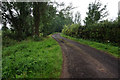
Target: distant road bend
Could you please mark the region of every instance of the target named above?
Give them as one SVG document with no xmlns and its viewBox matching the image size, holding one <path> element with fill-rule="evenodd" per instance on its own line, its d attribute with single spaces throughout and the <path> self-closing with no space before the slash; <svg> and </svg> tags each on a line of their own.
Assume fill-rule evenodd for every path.
<svg viewBox="0 0 120 80">
<path fill-rule="evenodd" d="M 119 60 L 116 58 L 112 57 L 112 56 L 107 54 L 107 53 L 97 50 L 94 48 L 88 47 L 90 46 L 84 45 L 79 43 L 66 38 L 60 36 L 60 34 L 55 34 L 51 36 L 60 44 L 63 54 L 63 60 L 62 71 L 61 78 L 118 78 L 120 74 L 119 73 L 120 68 L 119 64 L 118 64 L 120 60 Z"/>
</svg>

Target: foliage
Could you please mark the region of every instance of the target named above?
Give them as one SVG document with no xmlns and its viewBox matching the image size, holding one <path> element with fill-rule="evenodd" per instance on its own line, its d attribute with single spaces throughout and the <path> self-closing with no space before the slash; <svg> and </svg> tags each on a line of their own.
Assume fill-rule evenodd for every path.
<svg viewBox="0 0 120 80">
<path fill-rule="evenodd" d="M 8 78 L 6 79 L 13 78 L 59 78 L 60 74 L 61 74 L 62 60 L 62 54 L 60 47 L 57 42 L 50 37 L 51 38 L 44 38 L 44 40 L 39 42 L 34 41 L 30 40 L 20 42 L 15 44 L 15 45 L 8 47 L 7 47 L 3 49 L 2 62 L 2 78 Z"/>
<path fill-rule="evenodd" d="M 2 45 L 3 49 L 5 47 L 11 46 L 16 44 L 18 42 L 16 40 L 5 37 L 5 38 L 2 39 L 2 43 L 3 47 Z"/>
<path fill-rule="evenodd" d="M 35 29 L 35 36 L 38 36 L 39 37 L 39 26 L 40 26 L 40 22 L 44 21 L 47 18 L 43 16 L 45 15 L 45 12 L 46 12 L 46 8 L 48 8 L 47 2 L 35 2 L 33 3 L 34 29 Z M 43 18 L 44 17 L 44 18 Z"/>
<path fill-rule="evenodd" d="M 15 34 L 13 33 L 11 33 L 13 32 L 8 29 L 7 29 L 5 30 L 4 30 L 0 33 L 2 33 L 2 44 L 3 46 L 1 47 L 7 47 L 15 44 L 16 43 L 18 42 L 13 38 L 15 38 Z"/>
<path fill-rule="evenodd" d="M 85 35 L 84 33 L 84 38 L 87 39 L 91 39 L 103 42 L 110 42 L 119 44 L 120 40 L 120 32 L 119 34 L 120 30 L 120 27 L 118 26 L 118 22 L 114 21 L 114 22 L 105 21 L 97 24 L 93 24 L 86 28 L 84 31 Z"/>
<path fill-rule="evenodd" d="M 95 48 L 99 50 L 101 50 L 109 53 L 115 57 L 118 57 L 116 58 L 120 57 L 120 47 L 114 46 L 109 43 L 103 44 L 104 43 L 99 43 L 94 41 L 88 40 L 77 38 L 72 37 L 62 34 L 61 35 L 61 36 L 74 40 L 81 43 L 81 44 L 85 44 Z"/>
<path fill-rule="evenodd" d="M 65 25 L 62 31 L 64 34 L 71 36 L 77 36 L 79 27 L 81 25 L 77 24 L 72 24 L 70 25 Z"/>
<path fill-rule="evenodd" d="M 78 26 L 74 24 L 67 26 L 65 26 L 62 32 L 67 35 L 81 38 L 86 39 L 94 40 L 96 41 L 108 43 L 107 42 L 115 43 L 113 44 L 119 45 L 120 43 L 120 27 L 118 21 L 114 21 L 112 22 L 105 20 L 107 21 L 105 21 L 98 23 L 92 24 L 87 27 L 82 26 Z"/>
<path fill-rule="evenodd" d="M 54 14 L 52 16 L 55 16 L 54 17 L 50 19 L 50 21 L 49 22 L 51 22 L 51 24 L 49 24 L 49 27 L 47 28 L 48 30 L 47 31 L 49 31 L 49 34 L 53 32 L 61 32 L 63 28 L 64 25 L 66 24 L 67 26 L 68 24 L 72 24 L 74 22 L 72 21 L 72 13 L 71 12 L 72 9 L 74 9 L 74 7 L 72 7 L 71 3 L 70 5 L 68 5 L 67 7 L 64 7 L 64 3 L 59 4 L 56 6 L 56 14 L 52 13 L 55 12 L 55 11 L 52 12 L 51 14 Z M 57 7 L 63 7 L 61 10 L 57 10 Z M 52 9 L 52 10 L 55 10 L 55 9 Z"/>
<path fill-rule="evenodd" d="M 100 20 L 102 20 L 100 19 L 104 20 L 102 19 L 108 15 L 108 12 L 106 10 L 106 6 L 105 4 L 103 8 L 102 9 L 102 5 L 98 0 L 98 2 L 95 0 L 95 2 L 90 4 L 89 5 L 87 14 L 86 12 L 87 16 L 84 21 L 84 23 L 85 23 L 87 27 L 88 24 L 88 26 L 94 23 L 96 23 Z"/>
<path fill-rule="evenodd" d="M 80 20 L 81 15 L 80 12 L 77 11 L 76 15 L 75 13 L 75 18 L 74 23 L 77 24 L 81 24 L 81 18 Z"/>
<path fill-rule="evenodd" d="M 42 39 L 42 37 L 38 37 L 37 35 L 34 35 L 33 38 L 35 41 L 41 41 Z"/>
<path fill-rule="evenodd" d="M 2 11 L 2 22 L 4 25 L 4 26 L 8 25 L 6 24 L 9 23 L 14 31 L 15 35 L 16 33 L 17 38 L 16 39 L 20 40 L 25 38 L 27 35 L 28 37 L 31 31 L 30 30 L 32 29 L 30 29 L 32 25 L 28 23 L 31 23 L 30 9 L 31 7 L 30 8 L 31 3 L 27 3 L 21 2 L 22 3 L 15 2 L 17 3 L 13 2 L 9 3 L 10 2 L 3 2 L 2 5 L 1 9 Z"/>
<path fill-rule="evenodd" d="M 106 10 L 106 6 L 105 4 L 103 8 L 102 6 L 102 2 L 101 4 L 98 0 L 98 2 L 95 0 L 95 2 L 90 4 L 89 5 L 88 9 L 87 16 L 84 21 L 85 22 L 85 26 L 80 25 L 82 24 L 75 23 L 71 25 L 65 25 L 63 31 L 62 29 L 62 33 L 66 34 L 67 35 L 81 38 L 86 39 L 92 40 L 104 43 L 108 43 L 109 42 L 114 44 L 112 45 L 115 45 L 120 46 L 120 21 L 119 17 L 120 18 L 118 14 L 118 19 L 117 19 L 113 21 L 104 20 L 102 19 L 108 15 L 108 12 Z"/>
<path fill-rule="evenodd" d="M 2 11 L 2 24 L 4 25 L 2 30 L 4 30 L 8 27 L 6 26 L 9 22 L 10 26 L 11 29 L 10 29 L 14 35 L 14 39 L 20 41 L 25 39 L 30 36 L 33 36 L 42 37 L 38 34 L 42 33 L 44 37 L 52 33 L 57 31 L 60 32 L 65 24 L 69 24 L 73 23 L 72 20 L 72 13 L 70 11 L 74 8 L 70 5 L 66 7 L 65 8 L 64 6 L 64 3 L 60 4 L 53 2 L 35 2 L 31 3 L 25 2 L 18 3 L 20 2 L 3 2 L 2 5 L 1 9 Z M 61 6 L 64 7 L 61 11 L 59 11 L 58 12 L 57 7 L 61 7 Z M 59 6 L 54 6 L 56 4 Z"/>
</svg>

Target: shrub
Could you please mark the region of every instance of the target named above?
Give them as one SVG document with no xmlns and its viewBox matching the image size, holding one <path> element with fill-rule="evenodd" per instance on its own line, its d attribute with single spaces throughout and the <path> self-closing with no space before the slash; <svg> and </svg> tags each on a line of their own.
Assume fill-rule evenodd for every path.
<svg viewBox="0 0 120 80">
<path fill-rule="evenodd" d="M 4 37 L 2 40 L 2 46 L 5 47 L 11 46 L 16 44 L 18 42 L 15 40 L 11 39 L 8 37 Z"/>
<path fill-rule="evenodd" d="M 79 26 L 81 25 L 78 24 L 73 24 L 69 25 L 65 25 L 63 30 L 61 31 L 65 34 L 71 36 L 76 36 L 77 38 L 78 34 Z"/>
<path fill-rule="evenodd" d="M 43 38 L 35 35 L 34 34 L 33 39 L 36 41 L 41 41 L 42 39 Z"/>
<path fill-rule="evenodd" d="M 89 25 L 90 26 L 82 26 L 77 24 L 67 25 L 67 26 L 65 25 L 63 30 L 61 31 L 65 34 L 74 37 L 72 36 L 77 37 L 78 37 L 80 38 L 93 40 L 101 42 L 109 42 L 114 43 L 118 45 L 120 44 L 120 29 L 119 22 L 117 20 L 112 22 L 113 21 L 106 21 L 108 20 L 101 22 Z"/>
</svg>

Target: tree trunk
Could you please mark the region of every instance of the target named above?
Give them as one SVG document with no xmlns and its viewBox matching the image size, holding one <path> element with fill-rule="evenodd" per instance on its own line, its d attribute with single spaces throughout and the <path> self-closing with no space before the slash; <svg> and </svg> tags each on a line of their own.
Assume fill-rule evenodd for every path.
<svg viewBox="0 0 120 80">
<path fill-rule="evenodd" d="M 34 10 L 33 8 L 34 21 L 35 33 L 35 35 L 39 37 L 39 31 L 40 19 L 40 3 L 39 2 L 35 2 L 34 4 L 33 2 Z"/>
</svg>

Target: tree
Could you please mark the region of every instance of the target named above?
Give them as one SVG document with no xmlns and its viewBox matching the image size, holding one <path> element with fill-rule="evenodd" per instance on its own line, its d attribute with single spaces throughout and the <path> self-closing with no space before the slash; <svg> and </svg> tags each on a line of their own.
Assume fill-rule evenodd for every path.
<svg viewBox="0 0 120 80">
<path fill-rule="evenodd" d="M 3 19 L 2 23 L 4 24 L 8 24 L 8 22 L 11 26 L 13 30 L 16 35 L 16 39 L 20 40 L 24 38 L 25 36 L 26 31 L 30 30 L 27 28 L 26 30 L 26 26 L 29 26 L 28 21 L 28 19 L 26 18 L 30 17 L 30 4 L 32 3 L 26 3 L 22 2 L 20 3 L 16 2 L 12 2 L 8 3 L 10 2 L 4 2 L 6 3 L 2 3 L 2 8 L 1 6 L 2 12 L 2 19 Z"/>
<path fill-rule="evenodd" d="M 87 25 L 91 24 L 96 23 L 100 20 L 104 18 L 108 15 L 108 11 L 106 11 L 106 7 L 108 6 L 104 5 L 102 8 L 102 4 L 98 1 L 98 2 L 95 0 L 95 2 L 90 4 L 89 5 L 87 14 L 86 12 L 87 16 L 84 21 L 85 24 Z"/>
<path fill-rule="evenodd" d="M 44 33 L 45 34 L 49 34 L 53 32 L 61 32 L 63 28 L 64 25 L 67 24 L 72 24 L 73 23 L 72 19 L 72 15 L 71 10 L 74 8 L 70 5 L 66 7 L 65 8 L 64 3 L 57 4 L 59 3 L 56 2 L 51 3 L 49 4 L 47 9 L 46 10 L 46 16 L 42 18 L 44 19 L 42 19 L 44 26 L 43 24 L 44 29 L 43 27 L 42 29 Z M 57 10 L 58 7 L 61 7 L 61 10 Z M 56 4 L 56 7 L 53 7 L 53 4 Z"/>
<path fill-rule="evenodd" d="M 6 25 L 9 23 L 11 27 L 10 29 L 9 29 L 11 33 L 9 34 L 14 35 L 14 39 L 21 40 L 22 40 L 28 37 L 28 36 L 32 36 L 35 35 L 35 37 L 39 37 L 39 34 L 43 33 L 43 36 L 45 36 L 53 32 L 58 31 L 60 32 L 65 24 L 71 24 L 73 23 L 72 18 L 72 13 L 70 11 L 74 8 L 70 5 L 66 7 L 65 8 L 63 2 L 62 4 L 61 4 L 49 2 L 33 2 L 29 3 L 23 2 L 5 2 L 4 4 L 3 2 L 2 9 L 2 18 L 4 27 L 3 31 L 4 30 L 6 29 Z M 64 8 L 62 10 L 58 11 L 57 12 L 57 7 L 59 6 L 63 6 Z M 57 4 L 58 6 L 55 7 L 53 4 Z"/>
<path fill-rule="evenodd" d="M 54 24 L 54 20 L 56 15 L 56 9 L 57 8 L 53 7 L 53 3 L 48 3 L 45 9 L 45 11 L 43 15 L 41 17 L 42 21 L 41 19 L 41 24 L 42 26 L 40 28 L 40 32 L 44 34 L 42 35 L 45 36 L 55 31 L 53 30 L 54 28 L 54 26 L 51 26 Z M 44 7 L 45 7 L 45 6 L 44 5 Z"/>
<path fill-rule="evenodd" d="M 74 23 L 77 24 L 81 24 L 81 17 L 80 19 L 81 15 L 77 10 L 77 14 L 76 12 L 75 17 Z"/>
<path fill-rule="evenodd" d="M 39 30 L 40 18 L 41 14 L 40 13 L 40 9 L 41 3 L 37 2 L 33 3 L 33 10 L 34 22 L 35 34 L 35 35 L 39 37 Z"/>
</svg>

